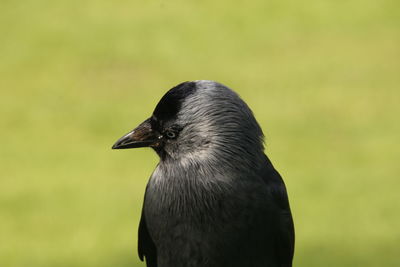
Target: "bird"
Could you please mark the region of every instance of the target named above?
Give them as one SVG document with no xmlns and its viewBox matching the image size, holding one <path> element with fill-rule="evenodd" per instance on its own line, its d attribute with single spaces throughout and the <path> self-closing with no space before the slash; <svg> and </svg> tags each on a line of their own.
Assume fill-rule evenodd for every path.
<svg viewBox="0 0 400 267">
<path fill-rule="evenodd" d="M 158 155 L 160 160 L 150 178 L 146 187 L 138 233 L 138 253 L 140 258 L 148 267 L 292 267 L 295 238 L 293 221 L 286 188 L 280 175 L 264 152 L 264 135 L 250 108 L 235 91 L 220 83 L 208 80 L 196 80 L 181 83 L 166 92 L 156 106 L 151 116 L 138 126 L 118 140 L 111 148 L 116 149 L 151 147 Z"/>
</svg>

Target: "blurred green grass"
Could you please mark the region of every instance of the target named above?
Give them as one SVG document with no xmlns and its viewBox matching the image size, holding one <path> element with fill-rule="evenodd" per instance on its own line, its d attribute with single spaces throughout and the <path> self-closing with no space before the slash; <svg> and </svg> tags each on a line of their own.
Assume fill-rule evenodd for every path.
<svg viewBox="0 0 400 267">
<path fill-rule="evenodd" d="M 0 266 L 142 266 L 136 255 L 136 233 L 145 185 L 158 159 L 151 150 L 123 151 L 110 151 L 114 141 L 148 116 L 164 92 L 181 81 L 197 79 L 213 79 L 232 87 L 248 102 L 266 133 L 267 153 L 284 177 L 289 191 L 297 232 L 295 266 L 400 266 L 397 248 L 400 241 L 399 149 L 400 79 L 400 2 L 387 0 L 343 1 L 198 1 L 98 1 L 1 0 L 0 5 L 0 172 Z"/>
</svg>

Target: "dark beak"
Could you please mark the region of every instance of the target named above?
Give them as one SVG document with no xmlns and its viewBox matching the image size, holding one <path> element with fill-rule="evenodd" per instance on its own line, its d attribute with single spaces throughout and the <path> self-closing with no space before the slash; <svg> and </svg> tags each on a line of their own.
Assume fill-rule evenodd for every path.
<svg viewBox="0 0 400 267">
<path fill-rule="evenodd" d="M 122 137 L 112 146 L 112 149 L 126 149 L 130 148 L 149 147 L 155 147 L 159 145 L 160 141 L 159 135 L 153 131 L 150 123 L 150 119 L 148 119 L 142 123 L 133 130 Z"/>
</svg>

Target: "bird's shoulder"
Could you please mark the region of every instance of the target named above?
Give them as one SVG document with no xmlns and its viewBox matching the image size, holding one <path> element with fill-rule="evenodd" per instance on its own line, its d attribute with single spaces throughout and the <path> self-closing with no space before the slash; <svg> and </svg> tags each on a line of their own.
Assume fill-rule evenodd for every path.
<svg viewBox="0 0 400 267">
<path fill-rule="evenodd" d="M 264 164 L 260 170 L 259 174 L 265 186 L 269 196 L 269 200 L 273 202 L 274 211 L 276 220 L 275 223 L 277 229 L 276 234 L 277 251 L 282 265 L 280 266 L 291 266 L 294 250 L 295 235 L 294 230 L 294 226 L 290 207 L 286 187 L 282 178 L 278 171 L 273 166 L 269 159 L 265 155 Z"/>
<path fill-rule="evenodd" d="M 287 192 L 285 184 L 281 176 L 277 170 L 276 170 L 266 155 L 258 172 L 258 175 L 266 189 L 268 193 L 274 202 L 278 207 L 280 209 L 284 210 L 289 209 L 289 204 Z"/>
</svg>

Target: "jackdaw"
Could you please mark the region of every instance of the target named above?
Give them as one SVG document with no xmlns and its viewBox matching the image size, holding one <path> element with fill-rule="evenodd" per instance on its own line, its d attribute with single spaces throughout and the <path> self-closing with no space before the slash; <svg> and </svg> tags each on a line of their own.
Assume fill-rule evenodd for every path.
<svg viewBox="0 0 400 267">
<path fill-rule="evenodd" d="M 160 157 L 160 161 L 150 178 L 146 190 L 139 228 L 138 249 L 140 260 L 146 259 L 147 267 L 291 267 L 294 250 L 294 228 L 286 190 L 283 180 L 264 153 L 263 133 L 252 112 L 246 104 L 234 91 L 215 81 L 200 80 L 181 83 L 167 92 L 157 105 L 151 117 L 116 142 L 112 148 L 117 149 L 144 147 L 152 147 Z"/>
</svg>

